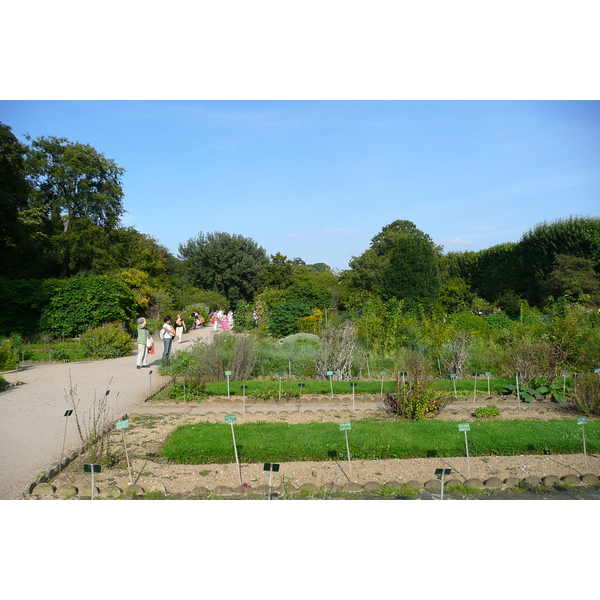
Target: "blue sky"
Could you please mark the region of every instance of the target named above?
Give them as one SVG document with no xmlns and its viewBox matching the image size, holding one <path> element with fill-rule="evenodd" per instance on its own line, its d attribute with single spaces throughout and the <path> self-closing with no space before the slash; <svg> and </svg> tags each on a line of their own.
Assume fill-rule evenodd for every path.
<svg viewBox="0 0 600 600">
<path fill-rule="evenodd" d="M 575 215 L 600 216 L 600 101 L 75 101 L 11 100 L 0 102 L 0 121 L 10 126 L 17 137 L 58 136 L 90 145 L 126 170 L 123 180 L 125 215 L 122 222 L 154 237 L 177 255 L 178 246 L 201 232 L 222 231 L 251 237 L 271 255 L 277 252 L 312 263 L 324 262 L 336 269 L 347 269 L 349 260 L 368 249 L 371 238 L 394 219 L 408 219 L 448 251 L 483 249 L 500 243 L 517 241 L 525 231 L 539 223 Z"/>
</svg>

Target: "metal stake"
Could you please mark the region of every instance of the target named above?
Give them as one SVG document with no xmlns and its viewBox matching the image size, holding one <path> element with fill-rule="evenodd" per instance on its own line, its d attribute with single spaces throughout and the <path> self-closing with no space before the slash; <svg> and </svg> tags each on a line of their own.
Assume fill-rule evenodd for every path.
<svg viewBox="0 0 600 600">
<path fill-rule="evenodd" d="M 68 422 L 68 418 L 73 412 L 73 410 L 67 410 L 64 415 L 65 419 L 65 429 L 64 433 L 63 444 L 61 454 L 61 459 L 59 465 L 59 474 L 61 471 L 63 458 L 64 454 L 64 450 L 66 441 L 67 426 Z"/>
</svg>

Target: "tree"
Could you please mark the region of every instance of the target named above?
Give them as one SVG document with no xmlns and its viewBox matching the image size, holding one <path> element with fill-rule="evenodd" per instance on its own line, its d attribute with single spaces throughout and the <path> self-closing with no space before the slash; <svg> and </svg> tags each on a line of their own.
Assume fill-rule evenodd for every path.
<svg viewBox="0 0 600 600">
<path fill-rule="evenodd" d="M 560 254 L 555 257 L 554 266 L 546 281 L 542 283 L 541 290 L 542 297 L 547 300 L 551 297 L 556 298 L 566 295 L 575 301 L 595 306 L 600 305 L 600 277 L 594 269 L 594 264 L 592 260 Z"/>
<path fill-rule="evenodd" d="M 39 256 L 39 245 L 40 239 L 36 237 L 36 231 L 40 225 L 39 214 L 36 218 L 35 211 L 27 211 L 30 189 L 26 176 L 24 159 L 27 148 L 19 142 L 8 126 L 0 122 L 0 271 L 4 277 L 19 278 L 24 276 L 24 266 L 30 267 L 33 257 Z"/>
<path fill-rule="evenodd" d="M 46 208 L 48 216 L 54 225 L 67 232 L 73 219 L 87 217 L 96 225 L 105 231 L 110 231 L 115 227 L 124 211 L 122 204 L 123 193 L 120 179 L 125 171 L 89 145 L 70 142 L 66 138 L 43 137 L 33 140 L 28 136 L 31 145 L 27 153 L 27 164 L 28 179 L 35 189 L 34 196 L 35 201 Z"/>
<path fill-rule="evenodd" d="M 435 245 L 432 239 L 409 221 L 397 220 L 383 228 L 381 232 L 372 238 L 371 245 L 361 256 L 353 258 L 350 262 L 350 270 L 343 273 L 343 279 L 351 289 L 370 291 L 387 298 L 394 297 L 414 302 L 430 304 L 436 300 L 439 293 L 440 277 L 438 264 L 442 248 Z"/>
<path fill-rule="evenodd" d="M 260 247 L 252 239 L 236 234 L 217 232 L 205 234 L 201 232 L 198 236 L 179 246 L 179 255 L 184 262 L 190 274 L 192 285 L 205 289 L 217 291 L 225 295 L 234 308 L 239 300 L 251 301 L 260 284 L 262 274 L 268 263 L 268 258 L 264 248 Z"/>
<path fill-rule="evenodd" d="M 98 254 L 108 249 L 109 243 L 105 236 L 115 229 L 123 212 L 121 178 L 124 170 L 89 145 L 70 142 L 64 138 L 42 137 L 34 140 L 27 136 L 31 144 L 26 153 L 25 166 L 28 180 L 32 187 L 30 207 L 42 215 L 44 233 L 48 237 L 51 268 L 46 276 L 60 275 L 66 277 L 82 271 L 93 272 L 95 260 Z M 51 266 L 57 264 L 56 273 Z"/>
<path fill-rule="evenodd" d="M 571 217 L 550 222 L 544 222 L 525 233 L 518 243 L 522 258 L 522 265 L 526 280 L 526 285 L 529 301 L 538 306 L 541 299 L 541 286 L 548 278 L 552 270 L 557 255 L 567 255 L 591 260 L 596 270 L 600 271 L 600 217 Z"/>
<path fill-rule="evenodd" d="M 291 285 L 294 280 L 292 275 L 293 269 L 292 263 L 287 260 L 287 256 L 282 255 L 278 251 L 275 255 L 271 255 L 269 264 L 266 265 L 262 274 L 261 281 L 263 288 L 285 289 Z"/>
<path fill-rule="evenodd" d="M 382 293 L 384 297 L 403 299 L 407 308 L 411 308 L 411 305 L 421 305 L 431 309 L 438 300 L 441 282 L 439 273 L 438 260 L 433 245 L 424 238 L 411 235 L 404 235 L 396 239 L 382 272 Z"/>
</svg>

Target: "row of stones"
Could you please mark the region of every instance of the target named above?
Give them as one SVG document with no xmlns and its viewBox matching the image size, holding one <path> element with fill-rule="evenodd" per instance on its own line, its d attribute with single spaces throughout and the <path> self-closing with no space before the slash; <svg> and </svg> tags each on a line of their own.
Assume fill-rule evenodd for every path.
<svg viewBox="0 0 600 600">
<path fill-rule="evenodd" d="M 449 479 L 444 482 L 444 489 L 450 490 L 458 486 L 464 486 L 479 489 L 506 489 L 525 485 L 533 487 L 542 486 L 549 488 L 562 485 L 577 486 L 598 485 L 599 477 L 593 474 L 578 476 L 570 474 L 561 477 L 550 475 L 543 477 L 529 476 L 522 479 L 515 477 L 503 479 L 492 477 L 484 481 L 474 478 L 463 481 L 456 479 Z M 363 485 L 351 482 L 341 486 L 330 483 L 320 489 L 331 492 L 375 492 L 383 487 L 400 489 L 409 488 L 418 491 L 441 491 L 441 482 L 437 479 L 432 479 L 422 484 L 415 481 L 410 481 L 404 484 L 394 481 L 381 484 L 377 482 L 369 482 Z M 92 486 L 79 489 L 69 484 L 65 484 L 55 487 L 48 483 L 41 483 L 34 488 L 30 495 L 34 497 L 42 497 L 55 496 L 61 498 L 90 498 L 92 493 Z M 126 496 L 141 496 L 156 492 L 167 494 L 164 484 L 154 483 L 145 489 L 138 485 L 130 485 L 124 490 L 113 484 L 101 489 L 93 487 L 94 496 L 105 499 Z M 282 488 L 263 485 L 254 488 L 246 486 L 229 487 L 220 485 L 211 490 L 204 487 L 196 487 L 189 494 L 195 496 L 209 494 L 220 496 L 254 493 L 258 494 L 281 493 Z M 319 490 L 314 483 L 306 483 L 297 487 L 287 483 L 286 491 Z"/>
<path fill-rule="evenodd" d="M 370 409 L 352 411 L 348 409 L 341 410 L 331 409 L 327 411 L 323 409 L 316 410 L 318 411 L 304 410 L 300 413 L 304 415 L 321 416 L 331 415 L 329 416 L 339 416 L 364 415 L 380 413 L 385 411 Z M 201 415 L 209 418 L 210 416 L 215 417 L 222 415 L 233 414 L 240 416 L 245 414 L 262 415 L 269 415 L 288 416 L 292 414 L 298 415 L 298 411 L 245 411 L 234 410 L 230 412 L 222 411 L 209 411 Z M 138 413 L 130 413 L 129 418 L 152 415 L 155 413 L 149 413 L 140 412 Z M 178 416 L 178 413 L 173 413 L 165 412 L 164 416 Z"/>
<path fill-rule="evenodd" d="M 353 401 L 352 396 L 302 396 L 299 398 L 284 398 L 273 400 L 267 400 L 233 395 L 229 397 L 221 396 L 211 396 L 201 401 L 204 403 L 227 403 L 233 401 L 244 401 L 248 404 L 271 402 L 280 403 L 299 404 L 333 402 L 347 403 Z M 372 396 L 367 395 L 355 396 L 354 402 L 359 403 L 372 402 L 383 402 L 383 397 L 379 395 Z M 507 397 L 501 401 L 504 403 L 518 404 L 516 399 Z M 539 401 L 535 404 L 530 406 L 534 407 L 543 404 L 556 404 L 548 400 Z M 461 402 L 472 402 L 471 398 L 461 398 Z M 521 409 L 526 409 L 529 403 L 522 403 Z M 479 401 L 486 398 L 480 396 L 476 399 Z"/>
</svg>

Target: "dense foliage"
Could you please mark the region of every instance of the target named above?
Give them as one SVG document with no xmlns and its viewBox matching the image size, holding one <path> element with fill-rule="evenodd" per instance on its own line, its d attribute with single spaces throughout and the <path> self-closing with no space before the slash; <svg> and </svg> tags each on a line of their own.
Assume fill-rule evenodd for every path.
<svg viewBox="0 0 600 600">
<path fill-rule="evenodd" d="M 221 232 L 203 233 L 180 243 L 178 256 L 174 256 L 155 239 L 121 223 L 124 195 L 122 184 L 124 169 L 90 145 L 50 136 L 19 141 L 8 125 L 0 125 L 0 335 L 74 336 L 98 327 L 120 323 L 131 338 L 136 317 L 143 315 L 153 322 L 182 310 L 190 327 L 192 309 L 200 312 L 208 323 L 210 314 L 217 309 L 236 311 L 235 331 L 255 331 L 256 343 L 214 345 L 215 357 L 195 356 L 208 374 L 217 378 L 227 363 L 240 377 L 247 372 L 269 376 L 296 361 L 299 372 L 321 377 L 333 369 L 336 378 L 372 377 L 378 370 L 407 371 L 417 355 L 436 375 L 464 377 L 477 370 L 508 374 L 519 370 L 525 383 L 555 385 L 563 371 L 589 371 L 600 366 L 600 218 L 574 216 L 531 228 L 518 242 L 501 244 L 476 252 L 443 252 L 428 235 L 410 221 L 398 219 L 383 227 L 363 253 L 350 259 L 348 269 L 338 274 L 323 263 L 309 264 L 278 252 L 270 256 L 255 241 L 242 235 Z M 318 346 L 277 346 L 273 340 L 303 332 L 317 334 Z"/>
</svg>

